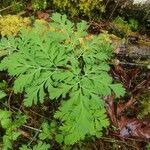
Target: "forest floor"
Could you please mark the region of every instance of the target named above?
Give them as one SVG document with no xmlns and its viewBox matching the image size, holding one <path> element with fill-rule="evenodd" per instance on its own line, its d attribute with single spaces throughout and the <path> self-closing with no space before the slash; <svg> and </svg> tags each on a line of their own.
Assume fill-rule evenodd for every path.
<svg viewBox="0 0 150 150">
<path fill-rule="evenodd" d="M 146 35 L 139 34 L 138 32 L 126 36 L 123 39 L 109 32 L 110 22 L 105 21 L 99 22 L 94 21 L 90 21 L 89 34 L 97 34 L 104 33 L 108 28 L 108 32 L 110 35 L 110 43 L 115 45 L 114 55 L 113 59 L 110 63 L 111 68 L 110 73 L 115 80 L 121 81 L 126 90 L 126 94 L 123 98 L 119 99 L 114 99 L 114 95 L 109 96 L 106 100 L 107 104 L 107 113 L 110 119 L 111 125 L 107 132 L 105 136 L 95 141 L 90 141 L 86 143 L 87 149 L 104 150 L 146 150 L 146 146 L 150 141 L 150 108 L 149 104 L 150 98 L 150 73 L 149 68 L 150 60 L 150 37 Z M 8 88 L 6 89 L 8 96 L 7 105 L 1 102 L 0 103 L 0 107 L 6 107 L 14 113 L 20 111 L 24 114 L 28 115 L 30 119 L 29 123 L 21 128 L 22 138 L 15 143 L 14 148 L 15 149 L 22 143 L 26 141 L 31 140 L 33 143 L 39 131 L 36 129 L 43 119 L 50 120 L 50 116 L 56 106 L 48 101 L 45 102 L 43 107 L 41 110 L 40 106 L 34 106 L 30 108 L 25 108 L 22 104 L 22 94 L 15 95 L 11 88 L 13 83 L 13 79 L 7 76 L 5 72 L 0 72 L 0 79 L 5 81 Z M 49 22 L 49 14 L 44 12 L 39 11 L 34 16 L 39 19 L 43 19 Z M 61 149 L 54 142 L 53 149 L 57 150 Z M 34 138 L 31 138 L 31 135 L 35 134 Z M 0 127 L 0 132 L 4 132 L 1 129 Z M 149 109 L 148 113 L 146 109 Z"/>
</svg>

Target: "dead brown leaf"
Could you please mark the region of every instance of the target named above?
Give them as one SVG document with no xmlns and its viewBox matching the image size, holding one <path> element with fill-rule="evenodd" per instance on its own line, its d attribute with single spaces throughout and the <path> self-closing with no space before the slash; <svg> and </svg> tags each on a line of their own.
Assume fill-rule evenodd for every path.
<svg viewBox="0 0 150 150">
<path fill-rule="evenodd" d="M 121 128 L 123 129 L 120 130 L 120 135 L 123 137 L 133 137 L 143 139 L 149 139 L 150 141 L 150 119 L 148 120 L 143 120 L 145 121 L 138 119 L 128 119 L 128 120 L 125 126 Z"/>
<path fill-rule="evenodd" d="M 50 15 L 47 13 L 41 11 L 37 11 L 37 17 L 38 19 L 42 19 L 46 21 L 50 22 Z"/>
</svg>

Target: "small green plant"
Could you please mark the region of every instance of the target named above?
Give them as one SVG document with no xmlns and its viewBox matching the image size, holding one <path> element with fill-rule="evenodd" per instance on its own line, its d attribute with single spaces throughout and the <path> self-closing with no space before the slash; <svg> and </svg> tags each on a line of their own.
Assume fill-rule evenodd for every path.
<svg viewBox="0 0 150 150">
<path fill-rule="evenodd" d="M 53 20 L 49 25 L 51 29 L 46 32 L 43 24 L 36 23 L 34 29 L 30 31 L 26 30 L 23 30 L 18 37 L 14 37 L 15 45 L 16 49 L 12 48 L 10 55 L 8 55 L 1 61 L 0 70 L 7 70 L 10 76 L 14 76 L 15 80 L 13 89 L 15 93 L 21 92 L 25 92 L 24 105 L 29 107 L 34 104 L 43 103 L 45 98 L 48 96 L 50 101 L 60 100 L 60 106 L 55 113 L 54 118 L 60 121 L 58 140 L 67 145 L 71 145 L 76 143 L 81 140 L 83 140 L 87 137 L 100 137 L 103 133 L 103 129 L 109 127 L 109 122 L 106 114 L 104 98 L 114 92 L 117 97 L 123 96 L 125 92 L 121 84 L 117 83 L 113 83 L 112 77 L 108 74 L 109 66 L 106 62 L 111 58 L 112 48 L 110 44 L 103 42 L 101 37 L 96 35 L 91 38 L 88 38 L 87 30 L 89 25 L 84 21 L 76 24 L 76 25 L 67 19 L 66 15 L 61 15 L 55 12 L 51 19 Z M 42 126 L 44 133 L 39 135 L 41 139 L 47 138 L 48 135 L 44 132 L 49 130 L 48 126 L 45 124 Z"/>
<path fill-rule="evenodd" d="M 18 149 L 21 150 L 50 150 L 50 145 L 45 143 L 41 141 L 40 140 L 38 144 L 33 146 L 33 148 L 29 147 L 25 145 L 21 145 L 23 146 Z"/>
<path fill-rule="evenodd" d="M 44 122 L 41 127 L 42 129 L 42 131 L 39 135 L 39 139 L 43 141 L 44 140 L 52 140 L 53 138 L 53 134 L 57 133 L 56 132 L 55 129 L 56 131 L 56 125 L 53 121 L 50 125 L 48 122 Z"/>
<path fill-rule="evenodd" d="M 0 126 L 5 130 L 5 134 L 3 136 L 2 148 L 0 145 L 0 148 L 3 150 L 7 150 L 12 149 L 13 143 L 13 142 L 17 140 L 21 134 L 19 130 L 18 131 L 19 127 L 21 127 L 25 122 L 26 124 L 26 116 L 24 116 L 18 113 L 15 118 L 15 120 L 12 120 L 12 115 L 10 111 L 0 109 Z"/>
<path fill-rule="evenodd" d="M 146 100 L 142 102 L 142 109 L 141 114 L 142 116 L 146 116 L 146 115 L 150 114 L 150 100 L 149 98 L 146 102 Z"/>
<path fill-rule="evenodd" d="M 140 118 L 144 118 L 144 117 L 149 115 L 150 113 L 150 94 L 149 93 L 145 93 L 145 95 L 144 93 L 142 97 L 141 95 L 140 101 L 141 105 L 141 109 L 139 110 L 141 110 L 139 116 Z"/>
<path fill-rule="evenodd" d="M 128 23 L 129 21 L 129 26 L 132 31 L 137 31 L 139 27 L 139 22 L 137 20 L 130 18 L 132 19 L 129 19 Z"/>
</svg>

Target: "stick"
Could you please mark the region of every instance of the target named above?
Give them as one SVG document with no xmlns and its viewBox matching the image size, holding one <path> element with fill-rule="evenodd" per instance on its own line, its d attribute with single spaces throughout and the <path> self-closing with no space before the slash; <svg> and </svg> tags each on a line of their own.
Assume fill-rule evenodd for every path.
<svg viewBox="0 0 150 150">
<path fill-rule="evenodd" d="M 0 10 L 0 12 L 7 10 L 11 8 L 12 8 L 13 5 L 9 6 Z"/>
</svg>

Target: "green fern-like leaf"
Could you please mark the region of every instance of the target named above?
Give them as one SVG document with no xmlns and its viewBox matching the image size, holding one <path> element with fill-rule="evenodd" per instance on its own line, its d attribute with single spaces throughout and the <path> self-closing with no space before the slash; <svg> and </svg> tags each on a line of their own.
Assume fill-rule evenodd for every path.
<svg viewBox="0 0 150 150">
<path fill-rule="evenodd" d="M 68 101 L 63 103 L 59 110 L 55 115 L 55 117 L 61 119 L 64 123 L 62 127 L 60 128 L 65 136 L 64 135 L 64 140 L 65 144 L 73 144 L 80 140 L 83 140 L 87 134 L 88 137 L 89 136 L 93 136 L 95 135 L 100 136 L 102 132 L 102 129 L 107 127 L 109 124 L 108 120 L 106 119 L 107 117 L 105 113 L 104 104 L 102 100 L 100 100 L 98 96 L 92 95 L 91 99 L 84 95 L 83 95 L 81 91 L 76 91 L 78 92 L 74 92 L 71 96 L 72 98 Z"/>
<path fill-rule="evenodd" d="M 105 105 L 103 97 L 107 96 L 114 92 L 117 98 L 124 95 L 124 88 L 119 84 L 113 84 L 112 77 L 108 74 L 109 68 L 107 62 L 111 56 L 112 48 L 110 44 L 103 43 L 101 36 L 94 36 L 90 39 L 87 38 L 87 31 L 88 27 L 87 23 L 83 21 L 74 25 L 71 21 L 67 19 L 66 15 L 62 15 L 55 13 L 52 17 L 53 21 L 49 24 L 50 30 L 45 31 L 44 25 L 36 23 L 34 27 L 31 31 L 23 30 L 17 38 L 14 38 L 17 50 L 13 50 L 11 54 L 5 57 L 0 64 L 0 70 L 8 70 L 9 75 L 15 77 L 14 88 L 15 93 L 21 92 L 25 92 L 25 97 L 24 102 L 25 106 L 31 106 L 38 103 L 43 103 L 45 96 L 49 96 L 50 101 L 58 99 L 62 101 L 61 105 L 55 115 L 55 118 L 61 120 L 61 127 L 58 129 L 63 133 L 56 137 L 59 142 L 63 139 L 65 144 L 73 144 L 81 140 L 85 139 L 86 136 L 101 136 L 104 128 L 108 127 L 109 123 L 106 114 Z M 44 126 L 42 131 L 47 132 L 48 128 Z M 47 135 L 43 134 L 42 133 L 41 138 L 47 138 Z"/>
</svg>

